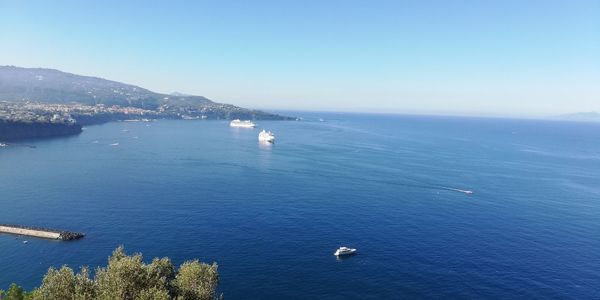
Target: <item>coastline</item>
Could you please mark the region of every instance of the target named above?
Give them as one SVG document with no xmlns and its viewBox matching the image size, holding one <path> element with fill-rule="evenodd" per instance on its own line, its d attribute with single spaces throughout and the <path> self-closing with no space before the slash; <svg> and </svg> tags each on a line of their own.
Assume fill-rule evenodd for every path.
<svg viewBox="0 0 600 300">
<path fill-rule="evenodd" d="M 0 120 L 0 141 L 3 145 L 8 146 L 7 142 L 11 142 L 29 139 L 50 138 L 68 136 L 80 134 L 82 131 L 82 125 L 77 123 L 61 123 L 39 122 L 26 122 L 22 121 Z"/>
</svg>

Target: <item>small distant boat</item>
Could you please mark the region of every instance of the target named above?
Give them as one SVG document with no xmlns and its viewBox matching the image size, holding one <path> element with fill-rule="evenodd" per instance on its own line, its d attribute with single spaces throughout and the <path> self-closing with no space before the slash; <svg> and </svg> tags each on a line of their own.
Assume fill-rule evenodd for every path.
<svg viewBox="0 0 600 300">
<path fill-rule="evenodd" d="M 7 147 L 8 145 L 9 144 L 1 143 L 0 142 L 0 147 Z"/>
<path fill-rule="evenodd" d="M 110 144 L 110 146 L 119 146 L 119 143 L 117 142 L 115 143 Z"/>
<path fill-rule="evenodd" d="M 24 243 L 22 244 L 27 244 L 29 242 L 26 240 L 22 242 Z"/>
<path fill-rule="evenodd" d="M 274 135 L 271 131 L 265 131 L 264 129 L 259 133 L 258 138 L 258 140 L 261 141 L 265 142 L 274 143 L 275 136 Z"/>
<path fill-rule="evenodd" d="M 475 193 L 471 190 L 466 190 L 454 188 L 448 187 L 439 187 L 442 189 L 463 193 L 467 195 L 472 195 Z"/>
<path fill-rule="evenodd" d="M 356 253 L 357 249 L 350 248 L 346 247 L 341 247 L 335 251 L 334 255 L 339 257 L 342 256 L 347 256 L 352 255 Z"/>
<path fill-rule="evenodd" d="M 450 188 L 450 190 L 451 190 L 463 193 L 468 195 L 472 195 L 473 193 L 474 192 L 470 190 L 466 190 L 458 189 Z"/>
<path fill-rule="evenodd" d="M 249 120 L 243 120 L 235 119 L 230 122 L 230 126 L 233 127 L 249 128 L 253 128 L 257 125 L 256 124 Z"/>
</svg>

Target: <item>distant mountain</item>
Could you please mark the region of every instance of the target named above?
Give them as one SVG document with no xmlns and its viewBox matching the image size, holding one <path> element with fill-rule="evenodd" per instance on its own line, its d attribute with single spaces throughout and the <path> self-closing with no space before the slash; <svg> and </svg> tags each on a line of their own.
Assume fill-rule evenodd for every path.
<svg viewBox="0 0 600 300">
<path fill-rule="evenodd" d="M 171 95 L 156 93 L 140 87 L 95 77 L 77 75 L 52 69 L 36 68 L 24 68 L 12 66 L 0 66 L 0 101 L 11 101 L 15 102 L 26 101 L 54 104 L 60 104 L 77 103 L 87 105 L 103 104 L 154 110 L 167 111 L 181 115 L 197 114 L 210 118 L 219 118 L 228 119 L 235 118 L 284 120 L 289 118 L 256 110 L 250 110 L 227 104 L 216 103 L 202 96 L 194 96 L 175 93 Z"/>
<path fill-rule="evenodd" d="M 593 122 L 600 122 L 600 113 L 596 112 L 579 112 L 577 113 L 568 114 L 560 115 L 553 118 L 556 119 L 572 121 Z"/>
</svg>

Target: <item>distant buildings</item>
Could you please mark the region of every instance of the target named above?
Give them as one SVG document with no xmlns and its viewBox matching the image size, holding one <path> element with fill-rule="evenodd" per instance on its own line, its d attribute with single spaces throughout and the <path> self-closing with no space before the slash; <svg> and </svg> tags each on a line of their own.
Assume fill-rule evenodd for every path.
<svg viewBox="0 0 600 300">
<path fill-rule="evenodd" d="M 106 106 L 102 104 L 92 105 L 74 104 L 46 104 L 31 102 L 0 102 L 0 120 L 23 122 L 37 122 L 60 123 L 75 123 L 78 116 L 87 116 L 91 117 L 101 114 L 116 114 L 136 116 L 156 115 L 156 112 L 139 108 L 114 106 Z"/>
</svg>

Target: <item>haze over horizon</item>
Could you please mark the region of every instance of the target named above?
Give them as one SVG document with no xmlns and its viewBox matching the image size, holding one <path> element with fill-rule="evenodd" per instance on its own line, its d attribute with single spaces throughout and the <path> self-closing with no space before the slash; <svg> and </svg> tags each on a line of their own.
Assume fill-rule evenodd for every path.
<svg viewBox="0 0 600 300">
<path fill-rule="evenodd" d="M 505 116 L 543 116 L 585 111 L 600 111 L 600 1 L 504 1 L 496 3 L 480 2 L 411 1 L 400 3 L 393 1 L 254 1 L 147 3 L 143 1 L 85 3 L 76 1 L 15 1 L 0 3 L 0 65 L 51 68 L 76 74 L 99 77 L 136 85 L 161 93 L 179 92 L 205 96 L 213 100 L 251 108 L 285 110 L 313 110 Z"/>
</svg>

